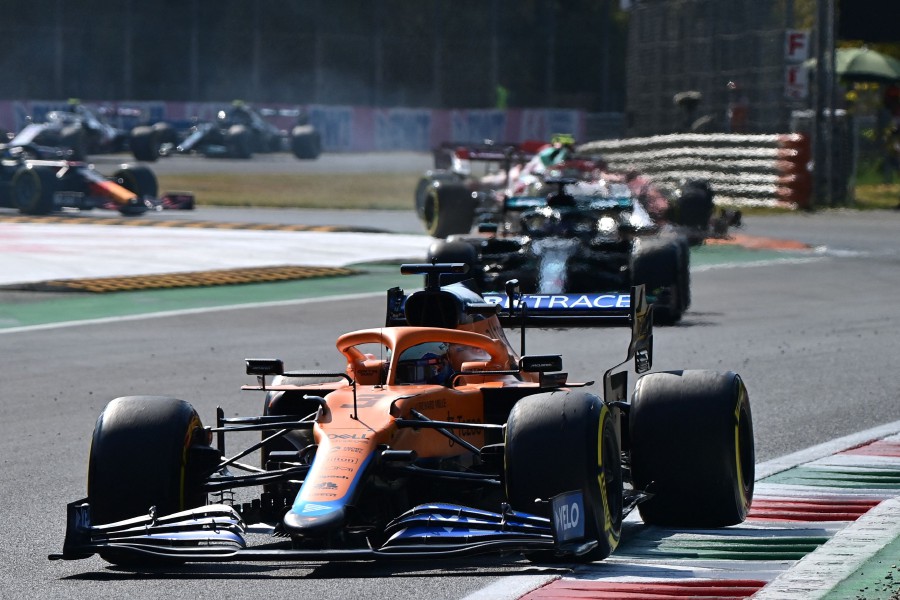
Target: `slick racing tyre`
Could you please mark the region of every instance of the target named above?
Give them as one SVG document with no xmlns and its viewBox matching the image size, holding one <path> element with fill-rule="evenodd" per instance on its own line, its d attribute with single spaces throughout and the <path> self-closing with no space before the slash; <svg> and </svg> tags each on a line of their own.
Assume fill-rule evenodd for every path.
<svg viewBox="0 0 900 600">
<path fill-rule="evenodd" d="M 476 277 L 479 266 L 477 253 L 473 245 L 465 241 L 459 240 L 448 241 L 444 240 L 437 240 L 430 245 L 427 256 L 427 263 L 463 263 L 469 266 L 469 271 L 464 274 L 442 274 L 440 281 L 442 286 Z"/>
<path fill-rule="evenodd" d="M 700 245 L 709 233 L 710 222 L 714 211 L 714 193 L 707 180 L 690 180 L 683 184 L 679 189 L 672 208 L 673 216 L 673 221 L 684 229 L 690 240 L 692 245 Z"/>
<path fill-rule="evenodd" d="M 158 181 L 152 170 L 143 166 L 124 165 L 112 175 L 112 180 L 136 195 L 139 202 L 135 204 L 120 205 L 118 209 L 121 214 L 128 216 L 146 213 L 147 207 L 143 202 L 143 198 L 156 198 L 158 194 Z"/>
<path fill-rule="evenodd" d="M 416 187 L 414 203 L 417 217 L 423 221 L 425 217 L 425 206 L 429 187 L 436 181 L 443 183 L 454 182 L 460 182 L 460 177 L 452 172 L 445 170 L 428 170 L 419 180 Z"/>
<path fill-rule="evenodd" d="M 319 403 L 314 400 L 306 399 L 306 392 L 289 391 L 267 392 L 264 403 L 263 416 L 283 415 L 295 419 L 301 419 L 315 413 L 319 407 Z M 269 441 L 260 449 L 260 467 L 267 470 L 279 468 L 282 465 L 269 465 L 270 453 L 280 451 L 297 452 L 314 447 L 315 441 L 312 429 L 296 429 L 288 432 L 284 435 Z M 272 380 L 272 385 L 303 385 L 307 379 L 277 376 Z M 283 483 L 270 483 L 263 486 L 264 492 L 275 495 L 282 493 Z M 262 430 L 261 439 L 265 440 L 277 432 L 275 430 Z"/>
<path fill-rule="evenodd" d="M 680 296 L 679 298 L 681 306 L 683 312 L 687 311 L 691 303 L 690 255 L 690 247 L 689 242 L 686 236 L 677 236 L 676 243 L 679 249 L 679 276 Z"/>
<path fill-rule="evenodd" d="M 427 188 L 423 209 L 423 223 L 428 234 L 436 238 L 444 238 L 454 234 L 465 234 L 470 232 L 474 221 L 476 201 L 471 192 L 462 185 L 453 183 L 446 183 L 439 181 L 435 181 Z"/>
<path fill-rule="evenodd" d="M 158 132 L 154 127 L 148 126 L 140 126 L 134 128 L 131 132 L 129 142 L 129 146 L 134 157 L 137 161 L 154 162 L 160 157 L 160 147 L 161 143 Z"/>
<path fill-rule="evenodd" d="M 225 144 L 228 150 L 228 154 L 229 158 L 248 159 L 252 158 L 252 148 L 253 144 L 251 131 L 244 125 L 232 125 L 225 134 Z"/>
<path fill-rule="evenodd" d="M 582 492 L 584 503 L 584 531 L 586 539 L 598 542 L 594 548 L 575 560 L 591 561 L 605 559 L 618 545 L 622 524 L 623 484 L 619 442 L 610 410 L 597 396 L 581 391 L 558 391 L 524 398 L 514 405 L 507 422 L 505 448 L 505 485 L 508 500 L 513 509 L 550 518 L 550 499 L 561 493 L 578 490 Z M 554 552 L 529 553 L 528 559 L 539 561 L 554 560 Z"/>
<path fill-rule="evenodd" d="M 655 324 L 672 325 L 681 320 L 690 298 L 689 285 L 689 273 L 686 263 L 686 256 L 681 244 L 676 240 L 651 241 L 640 239 L 636 245 L 631 260 L 631 273 L 632 285 L 645 284 L 646 293 L 655 298 L 653 306 Z"/>
<path fill-rule="evenodd" d="M 34 166 L 29 164 L 18 169 L 13 176 L 10 184 L 11 190 L 11 198 L 14 205 L 22 214 L 41 215 L 54 211 L 54 197 L 57 187 L 56 170 L 50 167 Z"/>
<path fill-rule="evenodd" d="M 115 399 L 106 406 L 95 425 L 90 452 L 88 480 L 88 499 L 94 524 L 103 524 L 148 514 L 150 507 L 155 507 L 159 516 L 205 505 L 207 497 L 200 484 L 205 470 L 213 470 L 221 455 L 208 445 L 206 433 L 196 412 L 189 403 L 174 398 L 150 396 L 129 396 Z"/>
<path fill-rule="evenodd" d="M 74 161 L 87 161 L 88 149 L 86 130 L 79 124 L 74 124 L 64 127 L 60 133 L 60 145 L 71 150 L 70 159 Z"/>
<path fill-rule="evenodd" d="M 637 506 L 644 523 L 664 526 L 717 527 L 738 524 L 746 518 L 752 498 L 755 474 L 755 456 L 752 421 L 747 390 L 738 374 L 707 371 L 675 371 L 647 374 L 640 378 L 636 385 L 629 414 L 632 476 L 635 489 L 648 491 L 653 496 Z"/>
<path fill-rule="evenodd" d="M 318 158 L 321 153 L 321 135 L 310 125 L 296 125 L 291 132 L 290 143 L 291 151 L 296 158 L 303 160 L 310 160 Z"/>
</svg>

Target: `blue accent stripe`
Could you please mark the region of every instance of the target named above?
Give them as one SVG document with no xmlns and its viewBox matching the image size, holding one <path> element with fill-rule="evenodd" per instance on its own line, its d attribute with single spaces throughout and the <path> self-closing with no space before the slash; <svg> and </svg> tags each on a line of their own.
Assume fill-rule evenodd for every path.
<svg viewBox="0 0 900 600">
<path fill-rule="evenodd" d="M 349 486 L 346 493 L 343 497 L 331 501 L 313 502 L 308 502 L 300 499 L 303 489 L 309 480 L 305 480 L 289 512 L 303 517 L 320 516 L 341 508 L 348 504 L 355 495 L 355 491 L 372 457 L 371 453 L 363 462 Z"/>
</svg>

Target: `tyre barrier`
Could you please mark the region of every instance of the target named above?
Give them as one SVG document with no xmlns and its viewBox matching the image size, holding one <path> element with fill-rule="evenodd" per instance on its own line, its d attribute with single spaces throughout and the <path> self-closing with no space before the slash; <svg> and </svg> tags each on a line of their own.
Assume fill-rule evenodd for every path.
<svg viewBox="0 0 900 600">
<path fill-rule="evenodd" d="M 599 155 L 613 171 L 636 170 L 648 176 L 664 188 L 675 190 L 683 180 L 707 179 L 715 191 L 717 204 L 742 207 L 757 206 L 778 206 L 794 208 L 810 208 L 813 179 L 808 167 L 811 159 L 811 148 L 808 136 L 798 133 L 749 135 L 731 134 L 678 134 L 588 142 L 578 147 L 578 153 Z"/>
</svg>

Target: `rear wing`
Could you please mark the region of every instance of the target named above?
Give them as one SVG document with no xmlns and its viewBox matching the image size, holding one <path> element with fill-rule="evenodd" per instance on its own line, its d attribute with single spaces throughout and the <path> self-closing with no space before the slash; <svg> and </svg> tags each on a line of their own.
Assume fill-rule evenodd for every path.
<svg viewBox="0 0 900 600">
<path fill-rule="evenodd" d="M 615 195 L 605 196 L 581 194 L 571 194 L 573 201 L 585 209 L 599 211 L 622 211 L 631 209 L 635 206 L 632 196 Z M 549 205 L 548 196 L 519 195 L 504 197 L 504 209 L 509 212 L 522 212 L 538 208 L 542 208 Z"/>
<path fill-rule="evenodd" d="M 521 355 L 525 356 L 525 331 L 530 328 L 561 328 L 628 327 L 632 331 L 626 359 L 621 363 L 606 371 L 603 378 L 605 394 L 608 403 L 625 399 L 627 384 L 627 371 L 613 372 L 629 361 L 634 360 L 635 371 L 640 374 L 651 370 L 653 349 L 652 310 L 643 285 L 633 286 L 629 292 L 616 292 L 573 294 L 520 294 L 517 280 L 507 282 L 505 294 L 495 293 L 478 294 L 461 283 L 440 286 L 440 275 L 465 273 L 469 267 L 463 263 L 402 264 L 402 274 L 426 274 L 426 288 L 412 295 L 418 300 L 412 308 L 408 303 L 409 297 L 399 288 L 388 289 L 386 326 L 410 325 L 454 328 L 474 316 L 481 318 L 497 318 L 501 326 L 520 329 Z"/>
<path fill-rule="evenodd" d="M 643 285 L 632 289 L 630 293 L 620 292 L 573 294 L 513 294 L 487 293 L 483 294 L 485 301 L 499 307 L 497 316 L 503 326 L 516 328 L 570 328 L 593 327 L 631 327 L 635 315 L 631 307 L 646 301 Z"/>
<path fill-rule="evenodd" d="M 648 372 L 652 365 L 652 306 L 648 303 L 644 285 L 633 286 L 628 293 L 620 292 L 573 294 L 518 294 L 516 281 L 510 281 L 507 285 L 507 294 L 489 293 L 483 295 L 486 302 L 498 307 L 497 317 L 504 327 L 521 328 L 523 348 L 525 330 L 529 328 L 576 328 L 599 327 L 631 327 L 631 338 L 626 359 L 621 364 L 634 359 L 636 373 Z M 607 372 L 604 380 L 608 382 L 611 373 L 616 367 Z"/>
<path fill-rule="evenodd" d="M 450 169 L 455 165 L 466 164 L 470 162 L 499 163 L 501 168 L 507 171 L 512 164 L 525 163 L 533 157 L 545 143 L 537 141 L 527 141 L 520 143 L 486 141 L 477 143 L 463 142 L 445 142 L 432 150 L 435 167 L 439 169 Z"/>
</svg>

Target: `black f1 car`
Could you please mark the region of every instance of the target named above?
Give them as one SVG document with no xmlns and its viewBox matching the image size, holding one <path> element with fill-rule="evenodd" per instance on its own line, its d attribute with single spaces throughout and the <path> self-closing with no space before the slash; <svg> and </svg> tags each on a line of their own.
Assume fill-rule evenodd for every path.
<svg viewBox="0 0 900 600">
<path fill-rule="evenodd" d="M 464 261 L 473 268 L 474 277 L 483 290 L 499 291 L 509 277 L 518 279 L 523 291 L 546 293 L 621 289 L 640 284 L 646 285 L 659 324 L 677 323 L 690 305 L 689 247 L 712 235 L 713 192 L 703 181 L 686 182 L 671 200 L 633 174 L 608 173 L 599 160 L 572 155 L 564 144 L 548 145 L 540 153 L 531 145 L 485 144 L 466 147 L 451 144 L 435 152 L 435 164 L 449 168 L 433 170 L 421 179 L 416 196 L 417 209 L 429 233 L 440 240 L 431 245 L 428 259 L 440 262 Z M 471 175 L 471 162 L 493 164 L 495 169 L 478 178 Z"/>
<path fill-rule="evenodd" d="M 464 262 L 472 267 L 472 275 L 481 290 L 502 291 L 508 278 L 516 278 L 525 292 L 550 293 L 625 289 L 634 285 L 645 285 L 653 305 L 656 322 L 670 325 L 680 320 L 690 304 L 689 239 L 675 229 L 659 227 L 625 185 L 605 182 L 595 185 L 572 178 L 544 178 L 544 187 L 557 186 L 556 190 L 546 195 L 504 196 L 499 221 L 482 223 L 475 235 L 451 235 L 445 240 L 436 240 L 429 249 L 428 259 L 437 262 Z M 434 189 L 440 195 L 440 185 Z"/>
<path fill-rule="evenodd" d="M 467 234 L 476 226 L 488 221 L 515 228 L 515 223 L 504 222 L 504 199 L 512 196 L 533 195 L 541 190 L 546 177 L 574 176 L 581 181 L 597 184 L 621 184 L 627 187 L 636 201 L 642 204 L 653 221 L 679 230 L 695 246 L 708 237 L 724 237 L 730 226 L 741 226 L 740 211 L 724 210 L 715 215 L 714 192 L 706 180 L 687 180 L 676 190 L 661 189 L 638 172 L 611 172 L 602 157 L 577 154 L 571 136 L 555 136 L 552 144 L 532 141 L 520 143 L 499 143 L 492 141 L 476 144 L 445 143 L 433 150 L 435 168 L 428 171 L 420 178 L 415 191 L 415 209 L 429 235 L 442 239 L 454 234 Z M 482 173 L 474 172 L 480 164 Z"/>
<path fill-rule="evenodd" d="M 97 208 L 116 210 L 126 216 L 140 215 L 150 209 L 194 209 L 195 201 L 193 194 L 184 192 L 170 193 L 158 198 L 158 184 L 155 174 L 147 167 L 123 164 L 110 176 L 101 175 L 92 164 L 66 160 L 29 160 L 18 146 L 7 148 L 0 144 L 0 206 L 18 209 L 22 214 L 41 215 L 67 208 L 86 210 Z"/>
<path fill-rule="evenodd" d="M 290 132 L 279 129 L 264 118 L 274 111 L 264 109 L 258 110 L 237 101 L 228 110 L 220 110 L 214 122 L 193 122 L 186 128 L 179 128 L 165 122 L 133 128 L 130 138 L 130 147 L 135 158 L 141 161 L 154 161 L 161 157 L 177 154 L 199 154 L 210 157 L 247 159 L 258 153 L 290 151 L 299 159 L 315 159 L 321 154 L 321 140 L 319 132 L 308 123 L 304 113 L 296 111 L 297 123 Z"/>
<path fill-rule="evenodd" d="M 69 110 L 49 111 L 43 120 L 31 122 L 8 141 L 7 146 L 11 148 L 20 148 L 32 158 L 41 159 L 57 158 L 58 149 L 66 149 L 65 158 L 77 161 L 84 161 L 89 154 L 121 152 L 128 148 L 128 133 L 112 125 L 104 118 L 86 106 L 79 103 L 73 103 Z"/>
<path fill-rule="evenodd" d="M 388 291 L 386 325 L 340 335 L 336 345 L 344 361 L 336 371 L 285 371 L 281 359 L 246 359 L 246 370 L 258 383 L 244 388 L 264 395 L 262 415 L 226 417 L 220 408 L 213 427 L 205 427 L 189 402 L 165 396 L 126 396 L 111 401 L 98 418 L 90 448 L 87 497 L 69 504 L 64 550 L 50 559 L 81 559 L 97 554 L 109 562 L 125 565 L 219 561 L 359 560 L 443 557 L 521 551 L 531 560 L 600 560 L 612 553 L 619 542 L 624 516 L 636 506 L 645 523 L 708 528 L 741 523 L 747 515 L 754 485 L 754 444 L 748 392 L 738 374 L 707 371 L 649 372 L 653 360 L 651 309 L 640 286 L 623 293 L 521 296 L 513 281 L 505 294 L 480 295 L 461 283 L 439 286 L 441 274 L 462 275 L 465 264 L 403 265 L 405 274 L 426 274 L 428 286 L 407 296 L 399 287 Z M 629 327 L 631 334 L 626 361 L 603 374 L 603 398 L 568 380 L 559 355 L 523 355 L 526 328 Z M 631 360 L 640 376 L 628 401 L 628 371 L 619 369 Z M 521 328 L 523 348 L 515 350 L 502 327 Z M 228 440 L 248 434 L 253 441 L 236 447 Z M 245 459 L 260 450 L 258 467 Z"/>
</svg>

